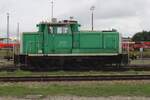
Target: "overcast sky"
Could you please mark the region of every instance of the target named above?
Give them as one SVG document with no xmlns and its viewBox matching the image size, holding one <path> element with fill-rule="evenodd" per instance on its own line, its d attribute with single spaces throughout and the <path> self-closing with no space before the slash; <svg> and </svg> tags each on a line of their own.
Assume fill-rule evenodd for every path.
<svg viewBox="0 0 150 100">
<path fill-rule="evenodd" d="M 82 27 L 81 29 L 90 30 L 91 28 L 91 24 L 90 26 L 91 20 L 90 21 L 91 17 L 90 7 L 94 5 L 95 6 L 94 17 L 94 24 L 95 30 L 101 30 L 112 29 L 112 28 L 116 29 L 125 36 L 131 36 L 135 33 L 139 31 L 146 30 L 150 30 L 150 0 L 54 0 L 54 17 L 58 18 L 60 20 L 65 19 L 69 19 L 70 15 L 74 17 L 74 19 L 78 20 Z M 21 32 L 28 31 L 37 31 L 36 24 L 43 20 L 50 20 L 51 16 L 51 0 L 0 0 L 0 36 L 5 36 L 6 32 L 6 13 L 9 12 L 10 14 L 10 28 L 11 36 L 15 36 L 17 28 L 17 22 L 21 23 L 20 24 L 20 30 Z"/>
</svg>

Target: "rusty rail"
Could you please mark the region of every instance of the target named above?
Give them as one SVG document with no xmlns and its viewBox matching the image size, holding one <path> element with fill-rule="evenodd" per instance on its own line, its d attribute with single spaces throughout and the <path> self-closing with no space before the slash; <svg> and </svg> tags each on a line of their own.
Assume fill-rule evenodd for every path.
<svg viewBox="0 0 150 100">
<path fill-rule="evenodd" d="M 68 81 L 66 82 L 73 81 L 112 81 L 117 80 L 115 81 L 119 80 L 117 81 L 122 80 L 150 80 L 150 75 L 104 75 L 100 76 L 46 76 L 30 77 L 0 77 L 0 82 L 51 82 L 64 81 Z"/>
</svg>

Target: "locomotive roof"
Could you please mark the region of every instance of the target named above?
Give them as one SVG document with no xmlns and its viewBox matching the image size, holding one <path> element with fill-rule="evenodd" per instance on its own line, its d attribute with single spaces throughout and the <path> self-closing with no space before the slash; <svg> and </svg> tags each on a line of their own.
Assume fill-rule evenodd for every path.
<svg viewBox="0 0 150 100">
<path fill-rule="evenodd" d="M 77 21 L 63 20 L 65 21 L 53 22 L 42 22 L 39 24 L 45 24 L 51 26 L 64 26 L 72 24 L 77 24 Z"/>
</svg>

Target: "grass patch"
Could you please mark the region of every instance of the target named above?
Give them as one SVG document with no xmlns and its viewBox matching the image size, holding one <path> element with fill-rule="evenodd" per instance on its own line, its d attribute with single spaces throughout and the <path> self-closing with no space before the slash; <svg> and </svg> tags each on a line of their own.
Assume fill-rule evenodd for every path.
<svg viewBox="0 0 150 100">
<path fill-rule="evenodd" d="M 94 84 L 90 84 L 74 85 L 63 85 L 59 84 L 43 85 L 37 85 L 30 87 L 29 87 L 25 85 L 20 85 L 15 84 L 7 86 L 0 86 L 0 96 L 13 96 L 22 97 L 28 95 L 38 95 L 49 96 L 47 95 L 56 96 L 63 96 L 67 95 L 82 96 L 91 96 L 89 97 L 98 96 L 96 97 L 101 96 L 150 96 L 150 84 L 97 84 L 92 83 Z"/>
<path fill-rule="evenodd" d="M 141 60 L 140 59 L 136 60 L 131 61 L 130 65 L 131 64 L 132 65 L 136 64 L 134 65 L 150 65 L 150 60 Z"/>
<path fill-rule="evenodd" d="M 150 49 L 144 49 L 143 53 L 143 57 L 149 58 L 150 56 Z M 133 54 L 137 56 L 138 57 L 142 56 L 141 55 L 141 52 L 138 50 L 134 50 L 136 51 L 130 51 L 130 55 L 134 55 Z"/>
<path fill-rule="evenodd" d="M 1 50 L 0 48 L 0 57 L 3 58 L 6 56 L 7 56 L 7 52 L 8 52 L 7 50 Z M 9 50 L 9 53 L 10 56 L 13 56 L 13 51 L 11 50 Z"/>
<path fill-rule="evenodd" d="M 32 76 L 87 76 L 102 75 L 149 75 L 150 73 L 150 71 L 133 71 L 133 70 L 121 72 L 113 72 L 109 71 L 111 72 L 96 71 L 90 71 L 80 72 L 76 71 L 78 72 L 74 71 L 60 71 L 44 72 L 34 72 L 26 71 L 19 70 L 12 72 L 8 72 L 6 71 L 0 72 L 0 77 L 10 77 L 8 76 L 13 77 L 11 76 L 15 77 L 19 77 Z"/>
<path fill-rule="evenodd" d="M 13 77 L 11 76 L 15 77 L 19 77 L 32 76 L 78 76 L 76 75 L 81 76 L 87 76 L 102 75 L 149 75 L 150 73 L 150 71 L 133 71 L 133 70 L 121 72 L 113 72 L 109 71 L 111 72 L 96 71 L 87 71 L 83 72 L 73 71 L 59 71 L 43 72 L 34 72 L 26 71 L 19 70 L 12 72 L 8 72 L 6 71 L 0 72 L 0 77 L 10 77 L 8 76 Z"/>
</svg>

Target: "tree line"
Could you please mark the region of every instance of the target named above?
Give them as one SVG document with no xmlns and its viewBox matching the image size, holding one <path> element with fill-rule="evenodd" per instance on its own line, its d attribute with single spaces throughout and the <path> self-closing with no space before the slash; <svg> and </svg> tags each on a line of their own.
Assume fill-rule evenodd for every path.
<svg viewBox="0 0 150 100">
<path fill-rule="evenodd" d="M 143 32 L 139 32 L 135 34 L 132 38 L 132 41 L 138 42 L 143 41 L 150 41 L 150 31 L 141 31 Z"/>
</svg>

